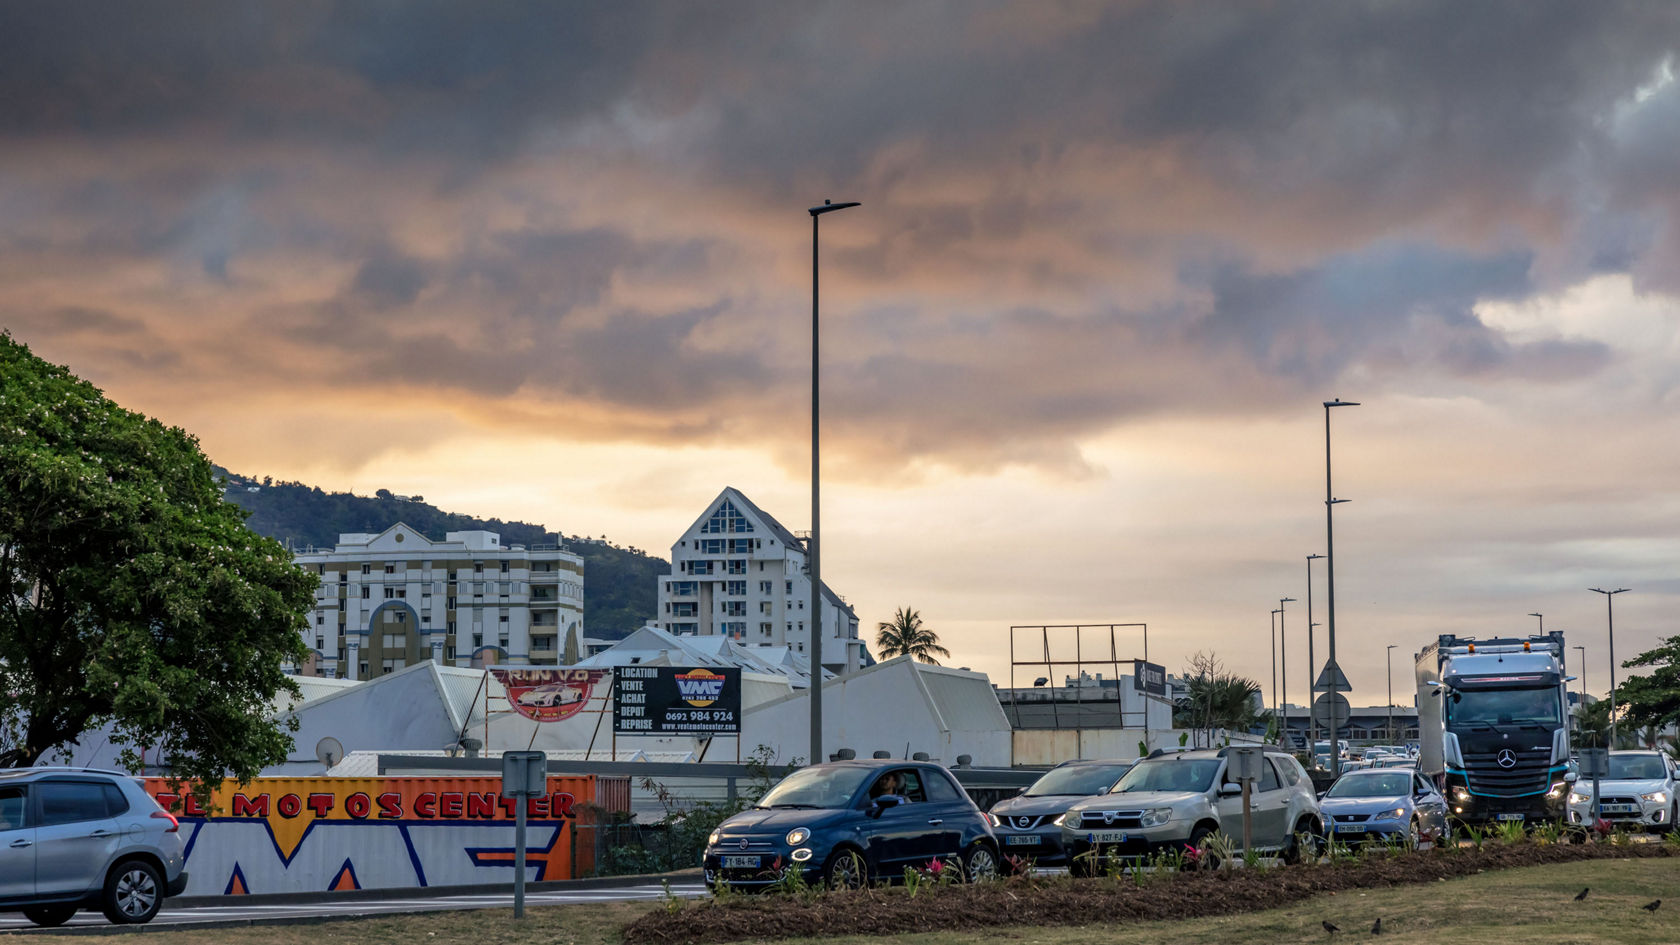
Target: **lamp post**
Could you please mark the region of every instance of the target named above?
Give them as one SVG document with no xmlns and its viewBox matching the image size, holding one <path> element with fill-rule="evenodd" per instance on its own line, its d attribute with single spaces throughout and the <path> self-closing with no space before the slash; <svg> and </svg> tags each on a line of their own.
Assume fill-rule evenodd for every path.
<svg viewBox="0 0 1680 945">
<path fill-rule="evenodd" d="M 1328 626 L 1327 631 L 1329 664 L 1334 665 L 1336 661 L 1336 637 L 1334 579 L 1333 525 L 1333 505 L 1350 500 L 1337 499 L 1333 496 L 1331 470 L 1331 456 L 1330 413 L 1333 407 L 1357 406 L 1359 402 L 1346 402 L 1339 399 L 1322 403 L 1325 409 L 1326 453 L 1326 528 L 1327 534 L 1326 549 Z M 1331 776 L 1339 776 L 1340 768 L 1338 745 L 1340 726 L 1332 713 L 1330 729 Z"/>
<path fill-rule="evenodd" d="M 1277 649 L 1277 617 L 1282 612 L 1281 608 L 1270 610 L 1272 637 L 1271 642 L 1272 658 L 1273 724 L 1277 723 L 1279 716 L 1278 670 Z"/>
<path fill-rule="evenodd" d="M 1585 672 L 1585 652 L 1586 648 L 1583 646 L 1572 647 L 1580 653 L 1580 695 L 1578 705 L 1578 710 L 1584 710 L 1585 706 L 1586 685 Z"/>
<path fill-rule="evenodd" d="M 1308 674 L 1309 688 L 1308 703 L 1309 711 L 1308 753 L 1314 756 L 1317 732 L 1317 720 L 1311 709 L 1317 695 L 1316 676 L 1317 669 L 1314 657 L 1314 639 L 1313 628 L 1318 625 L 1312 619 L 1312 561 L 1325 557 L 1316 553 L 1306 556 L 1307 566 L 1307 584 L 1308 650 L 1309 670 Z"/>
<path fill-rule="evenodd" d="M 1395 737 L 1393 713 L 1394 707 L 1392 692 L 1392 650 L 1398 646 L 1391 644 L 1386 646 L 1387 668 L 1387 678 L 1388 694 L 1387 698 L 1388 728 L 1388 741 L 1391 745 L 1397 741 Z"/>
<path fill-rule="evenodd" d="M 1286 597 L 1279 600 L 1279 661 L 1281 665 L 1280 671 L 1282 718 L 1280 729 L 1280 746 L 1290 747 L 1288 732 L 1287 685 L 1287 642 L 1285 604 L 1289 602 L 1295 602 L 1295 599 Z"/>
<path fill-rule="evenodd" d="M 810 613 L 811 617 L 810 650 L 810 765 L 825 761 L 822 751 L 822 701 L 823 679 L 822 656 L 822 608 L 820 554 L 819 351 L 819 311 L 818 274 L 819 218 L 823 214 L 861 205 L 857 202 L 834 203 L 825 199 L 824 204 L 807 209 L 812 221 L 812 315 L 811 422 L 811 531 L 807 552 L 810 581 Z"/>
<path fill-rule="evenodd" d="M 1609 747 L 1614 749 L 1616 741 L 1616 685 L 1613 624 L 1613 599 L 1616 594 L 1627 592 L 1627 587 L 1608 591 L 1597 588 L 1589 588 L 1594 592 L 1605 595 L 1607 607 L 1608 648 L 1610 664 L 1610 688 L 1608 694 L 1610 704 L 1609 719 Z"/>
</svg>

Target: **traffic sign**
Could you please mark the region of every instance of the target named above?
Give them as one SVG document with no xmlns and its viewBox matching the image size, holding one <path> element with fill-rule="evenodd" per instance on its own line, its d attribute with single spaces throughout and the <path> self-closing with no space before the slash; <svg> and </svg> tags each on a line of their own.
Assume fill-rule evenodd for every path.
<svg viewBox="0 0 1680 945">
<path fill-rule="evenodd" d="M 1313 687 L 1314 692 L 1348 692 L 1353 689 L 1346 676 L 1335 661 L 1329 660 L 1325 665 Z"/>
<path fill-rule="evenodd" d="M 1314 701 L 1312 709 L 1312 718 L 1317 725 L 1328 728 L 1339 728 L 1347 725 L 1351 715 L 1351 708 L 1347 699 L 1338 692 L 1325 692 Z"/>
</svg>

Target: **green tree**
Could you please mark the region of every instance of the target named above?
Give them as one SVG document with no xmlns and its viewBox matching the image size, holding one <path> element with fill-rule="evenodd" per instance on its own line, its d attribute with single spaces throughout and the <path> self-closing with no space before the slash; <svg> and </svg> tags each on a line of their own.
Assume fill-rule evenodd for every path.
<svg viewBox="0 0 1680 945">
<path fill-rule="evenodd" d="M 949 658 L 950 652 L 939 644 L 938 635 L 924 625 L 918 612 L 911 607 L 897 608 L 893 620 L 879 622 L 877 628 L 877 647 L 883 660 L 909 654 L 916 660 L 934 665 L 940 665 L 934 654 Z"/>
<path fill-rule="evenodd" d="M 1175 724 L 1203 734 L 1209 744 L 1214 728 L 1234 732 L 1248 732 L 1259 723 L 1263 715 L 1255 707 L 1254 695 L 1261 691 L 1259 684 L 1247 678 L 1224 672 L 1222 663 L 1214 654 L 1197 652 L 1185 669 L 1185 694 L 1175 706 Z"/>
<path fill-rule="evenodd" d="M 224 501 L 210 465 L 191 435 L 120 407 L 65 369 L 41 360 L 7 334 L 0 333 L 0 594 L 0 767 L 27 766 L 95 729 L 106 728 L 129 768 L 138 770 L 142 748 L 179 778 L 219 781 L 228 772 L 243 781 L 286 758 L 293 739 L 274 719 L 273 699 L 298 689 L 281 671 L 282 660 L 302 661 L 306 652 L 300 635 L 318 578 L 294 564 L 282 546 L 245 528 L 242 511 Z"/>
<path fill-rule="evenodd" d="M 1620 717 L 1618 721 L 1618 735 L 1625 729 L 1648 728 L 1663 729 L 1680 722 L 1680 635 L 1665 639 L 1655 648 L 1642 653 L 1623 663 L 1624 668 L 1652 667 L 1651 675 L 1630 677 L 1618 686 L 1616 692 Z"/>
</svg>

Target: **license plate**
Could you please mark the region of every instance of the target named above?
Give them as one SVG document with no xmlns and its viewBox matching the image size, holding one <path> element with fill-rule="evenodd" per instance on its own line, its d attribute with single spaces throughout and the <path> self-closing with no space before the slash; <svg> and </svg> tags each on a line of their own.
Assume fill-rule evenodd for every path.
<svg viewBox="0 0 1680 945">
<path fill-rule="evenodd" d="M 1093 843 L 1125 843 L 1128 839 L 1128 833 L 1117 831 L 1096 831 L 1087 834 L 1087 841 Z"/>
<path fill-rule="evenodd" d="M 1004 839 L 1005 844 L 1011 846 L 1033 846 L 1038 845 L 1039 841 L 1038 836 L 1031 834 L 1026 834 L 1022 835 L 1006 835 Z"/>
<path fill-rule="evenodd" d="M 1335 831 L 1341 833 L 1365 833 L 1367 830 L 1367 826 L 1363 824 L 1336 824 L 1334 827 Z"/>
<path fill-rule="evenodd" d="M 1525 820 L 1525 814 L 1521 813 L 1499 813 L 1496 819 L 1500 821 L 1515 821 L 1519 822 Z"/>
<path fill-rule="evenodd" d="M 731 869 L 750 868 L 760 867 L 761 859 L 759 855 L 725 855 L 721 857 L 723 868 Z"/>
<path fill-rule="evenodd" d="M 1622 804 L 1603 804 L 1602 811 L 1608 813 L 1633 813 L 1637 810 L 1634 805 Z"/>
</svg>

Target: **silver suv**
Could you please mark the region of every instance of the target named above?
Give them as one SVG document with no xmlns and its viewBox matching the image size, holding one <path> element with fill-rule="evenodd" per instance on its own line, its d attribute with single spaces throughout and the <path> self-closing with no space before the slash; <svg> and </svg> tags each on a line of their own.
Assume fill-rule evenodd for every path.
<svg viewBox="0 0 1680 945">
<path fill-rule="evenodd" d="M 175 817 L 161 809 L 135 779 L 119 774 L 81 769 L 33 768 L 0 771 L 0 911 L 20 911 L 36 925 L 60 926 L 82 908 L 98 908 L 114 923 L 144 923 L 155 917 L 165 897 L 177 895 L 185 889 L 184 846 Z"/>
<path fill-rule="evenodd" d="M 1159 750 L 1133 766 L 1108 794 L 1079 802 L 1057 820 L 1074 875 L 1090 875 L 1108 858 L 1136 859 L 1158 851 L 1199 847 L 1206 838 L 1219 832 L 1242 842 L 1242 804 L 1240 783 L 1227 776 L 1227 749 L 1166 753 Z M 1301 849 L 1301 836 L 1317 844 L 1323 836 L 1323 825 L 1311 780 L 1291 754 L 1267 749 L 1263 759 L 1262 775 L 1251 790 L 1250 801 L 1254 850 L 1280 853 L 1288 860 L 1296 860 L 1313 851 Z"/>
</svg>

